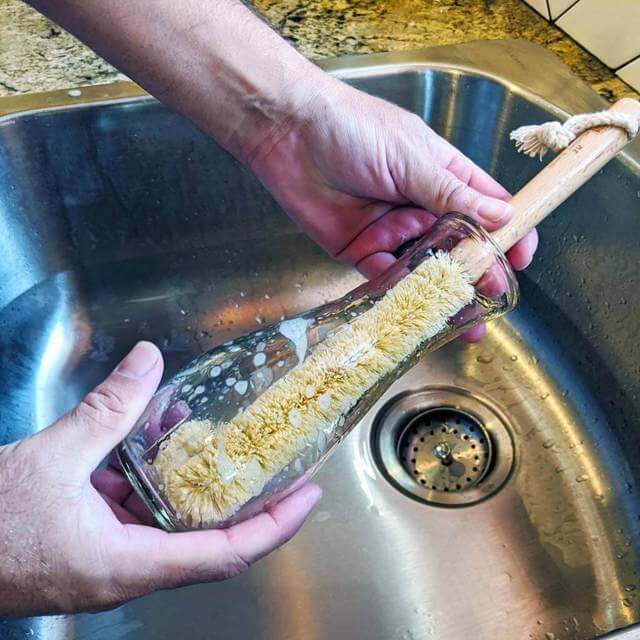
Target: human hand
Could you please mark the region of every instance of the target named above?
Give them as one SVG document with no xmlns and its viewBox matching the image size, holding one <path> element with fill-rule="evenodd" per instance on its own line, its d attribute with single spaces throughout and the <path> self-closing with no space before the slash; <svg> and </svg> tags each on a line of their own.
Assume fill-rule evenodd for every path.
<svg viewBox="0 0 640 640">
<path fill-rule="evenodd" d="M 423 235 L 440 215 L 450 212 L 466 213 L 491 232 L 506 223 L 514 212 L 508 203 L 509 193 L 463 154 L 429 128 L 421 118 L 385 101 L 354 89 L 328 76 L 323 84 L 314 76 L 313 100 L 249 154 L 245 160 L 300 228 L 335 258 L 355 266 L 367 277 L 375 277 L 395 261 L 394 252 L 407 241 Z M 513 268 L 523 269 L 530 263 L 538 243 L 535 229 L 507 253 Z M 468 340 L 478 340 L 485 334 L 484 326 L 472 328 L 465 336 Z"/>
<path fill-rule="evenodd" d="M 148 512 L 115 465 L 91 474 L 105 455 L 128 434 L 158 385 L 163 369 L 161 354 L 153 344 L 140 342 L 107 378 L 72 411 L 50 427 L 23 440 L 0 448 L 0 547 L 0 616 L 7 617 L 107 609 L 152 591 L 231 577 L 293 537 L 321 496 L 320 488 L 310 483 L 287 497 L 271 510 L 228 529 L 170 534 L 153 527 Z"/>
</svg>

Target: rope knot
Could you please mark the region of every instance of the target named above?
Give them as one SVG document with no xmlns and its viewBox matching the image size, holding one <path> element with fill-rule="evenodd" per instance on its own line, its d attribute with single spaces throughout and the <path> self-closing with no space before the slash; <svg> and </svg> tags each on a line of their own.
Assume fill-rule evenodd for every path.
<svg viewBox="0 0 640 640">
<path fill-rule="evenodd" d="M 518 151 L 532 157 L 538 156 L 541 161 L 549 149 L 557 153 L 569 146 L 580 134 L 589 129 L 605 125 L 614 126 L 624 129 L 631 139 L 638 134 L 639 123 L 637 119 L 625 114 L 608 111 L 598 112 L 573 116 L 564 123 L 552 121 L 537 125 L 523 126 L 511 132 L 510 139 L 514 140 Z"/>
<path fill-rule="evenodd" d="M 565 148 L 575 139 L 575 135 L 564 127 L 560 122 L 554 121 L 540 125 L 537 132 L 537 137 L 539 141 L 544 147 L 553 151 L 558 152 Z"/>
</svg>

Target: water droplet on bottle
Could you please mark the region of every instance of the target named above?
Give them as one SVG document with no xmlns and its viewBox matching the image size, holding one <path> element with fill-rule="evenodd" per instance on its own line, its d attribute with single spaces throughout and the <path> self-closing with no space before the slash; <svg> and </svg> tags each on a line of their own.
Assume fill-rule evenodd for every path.
<svg viewBox="0 0 640 640">
<path fill-rule="evenodd" d="M 540 396 L 539 396 L 541 400 L 546 400 L 546 398 L 548 398 L 550 394 L 547 392 L 545 392 L 541 393 Z"/>
<path fill-rule="evenodd" d="M 493 360 L 493 356 L 487 355 L 478 355 L 476 359 L 479 363 L 485 364 L 489 364 L 494 361 Z"/>
<path fill-rule="evenodd" d="M 550 439 L 548 440 L 547 440 L 542 444 L 543 448 L 548 449 L 549 449 L 554 446 L 555 443 L 554 440 Z"/>
<path fill-rule="evenodd" d="M 576 482 L 580 483 L 584 482 L 588 480 L 588 475 L 584 474 L 582 475 L 581 475 L 576 478 Z"/>
<path fill-rule="evenodd" d="M 512 355 L 510 358 L 510 360 L 515 362 L 516 361 L 518 360 L 518 356 L 516 355 Z"/>
<path fill-rule="evenodd" d="M 624 598 L 622 601 L 623 605 L 627 607 L 631 607 L 632 606 L 632 602 L 631 599 L 627 598 Z"/>
<path fill-rule="evenodd" d="M 624 590 L 628 592 L 631 592 L 635 590 L 636 589 L 636 585 L 634 584 L 629 584 L 624 586 Z"/>
<path fill-rule="evenodd" d="M 248 382 L 245 380 L 241 380 L 235 383 L 234 387 L 235 391 L 240 395 L 244 395 L 244 394 L 247 390 L 248 386 Z"/>
</svg>

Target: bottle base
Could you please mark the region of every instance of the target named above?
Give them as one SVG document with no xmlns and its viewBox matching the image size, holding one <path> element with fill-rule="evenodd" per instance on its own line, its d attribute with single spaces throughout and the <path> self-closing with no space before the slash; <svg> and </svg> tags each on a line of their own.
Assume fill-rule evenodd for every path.
<svg viewBox="0 0 640 640">
<path fill-rule="evenodd" d="M 125 446 L 121 444 L 116 448 L 116 452 L 118 459 L 127 479 L 161 527 L 168 532 L 174 532 L 179 530 L 174 524 L 171 518 L 164 507 L 158 499 L 149 489 L 148 483 L 141 481 L 135 469 L 135 464 L 129 455 Z"/>
</svg>

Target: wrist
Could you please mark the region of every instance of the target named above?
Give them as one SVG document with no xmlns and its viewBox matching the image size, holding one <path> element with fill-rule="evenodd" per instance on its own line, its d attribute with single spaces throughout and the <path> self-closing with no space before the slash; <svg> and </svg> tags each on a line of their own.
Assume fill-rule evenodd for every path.
<svg viewBox="0 0 640 640">
<path fill-rule="evenodd" d="M 297 129 L 301 129 L 316 117 L 322 105 L 328 102 L 342 83 L 296 53 L 299 59 L 289 61 L 264 82 L 259 92 L 245 93 L 239 100 L 239 108 L 233 126 L 227 130 L 227 140 L 218 140 L 241 161 L 250 167 L 257 155 L 263 155 L 281 139 Z"/>
</svg>

